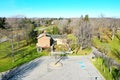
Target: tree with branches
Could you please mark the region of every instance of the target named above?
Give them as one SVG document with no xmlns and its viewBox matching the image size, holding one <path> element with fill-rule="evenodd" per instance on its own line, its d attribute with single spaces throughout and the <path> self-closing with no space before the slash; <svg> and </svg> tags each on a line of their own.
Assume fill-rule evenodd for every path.
<svg viewBox="0 0 120 80">
<path fill-rule="evenodd" d="M 85 48 L 90 46 L 90 44 L 92 33 L 91 35 L 92 32 L 91 31 L 90 22 L 89 24 L 89 19 L 88 15 L 85 15 L 84 19 L 81 20 L 79 24 L 79 27 L 76 29 L 75 34 L 77 38 L 78 43 L 81 50 Z"/>
</svg>

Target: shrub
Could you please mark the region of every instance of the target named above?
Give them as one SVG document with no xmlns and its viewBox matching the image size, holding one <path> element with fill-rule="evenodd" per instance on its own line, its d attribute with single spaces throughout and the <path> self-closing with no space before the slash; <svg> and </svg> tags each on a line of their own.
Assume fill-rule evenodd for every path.
<svg viewBox="0 0 120 80">
<path fill-rule="evenodd" d="M 54 47 L 56 52 L 57 51 L 68 51 L 68 47 L 65 45 L 58 44 L 60 45 L 55 45 Z"/>
</svg>

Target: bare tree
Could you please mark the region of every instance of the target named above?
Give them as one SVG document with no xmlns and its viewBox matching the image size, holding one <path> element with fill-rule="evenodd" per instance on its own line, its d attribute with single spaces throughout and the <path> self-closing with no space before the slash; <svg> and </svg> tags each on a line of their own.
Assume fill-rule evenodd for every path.
<svg viewBox="0 0 120 80">
<path fill-rule="evenodd" d="M 58 26 L 58 28 L 60 32 L 60 34 L 63 34 L 67 32 L 68 22 L 68 20 L 64 19 L 65 20 L 60 20 Z"/>
<path fill-rule="evenodd" d="M 74 33 L 78 27 L 79 26 L 80 18 L 72 18 L 70 23 L 68 29 L 71 30 L 71 33 Z"/>
<path fill-rule="evenodd" d="M 15 18 L 10 18 L 9 22 L 8 22 L 10 27 L 11 28 L 7 30 L 10 32 L 9 35 L 8 35 L 11 46 L 11 54 L 12 62 L 15 62 L 15 56 L 14 58 L 15 53 L 14 55 L 15 51 L 15 46 L 14 45 L 16 41 L 15 42 L 16 38 L 19 24 L 18 21 L 19 18 L 13 17 Z"/>
<path fill-rule="evenodd" d="M 8 22 L 10 28 L 6 30 L 8 31 L 6 32 L 9 32 L 9 34 L 7 35 L 9 39 L 11 46 L 11 54 L 12 62 L 16 61 L 15 60 L 15 56 L 14 58 L 15 53 L 14 55 L 15 51 L 15 47 L 16 49 L 15 44 L 16 42 L 17 44 L 17 48 L 19 48 L 20 37 L 19 33 L 20 35 L 20 22 L 22 18 L 19 18 L 19 16 L 15 16 L 15 17 L 7 19 L 7 23 Z"/>
<path fill-rule="evenodd" d="M 78 29 L 76 29 L 75 34 L 77 38 L 78 42 L 79 45 L 81 50 L 84 48 L 88 47 L 90 45 L 91 37 L 92 33 L 91 35 L 91 29 L 89 21 L 88 15 L 86 15 L 83 21 L 83 18 L 79 25 Z"/>
<path fill-rule="evenodd" d="M 118 28 L 117 23 L 117 19 L 113 18 L 112 18 L 110 23 L 110 27 L 112 30 L 112 41 L 114 38 Z"/>
</svg>

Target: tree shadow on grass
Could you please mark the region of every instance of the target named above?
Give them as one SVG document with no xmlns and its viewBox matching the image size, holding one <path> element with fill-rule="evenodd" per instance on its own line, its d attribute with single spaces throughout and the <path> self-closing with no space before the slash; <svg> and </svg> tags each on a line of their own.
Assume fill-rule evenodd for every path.
<svg viewBox="0 0 120 80">
<path fill-rule="evenodd" d="M 27 76 L 28 72 L 29 73 L 39 65 L 45 60 L 43 59 L 35 59 L 35 60 L 25 64 L 19 67 L 17 67 L 11 70 L 4 75 L 2 76 L 2 80 L 22 80 L 23 77 Z"/>
<path fill-rule="evenodd" d="M 26 52 L 26 48 L 24 49 L 19 50 L 14 53 L 14 56 L 24 52 L 25 50 Z M 8 53 L 8 54 L 0 58 L 0 60 L 3 59 L 8 58 L 6 57 L 11 57 L 11 53 Z"/>
</svg>

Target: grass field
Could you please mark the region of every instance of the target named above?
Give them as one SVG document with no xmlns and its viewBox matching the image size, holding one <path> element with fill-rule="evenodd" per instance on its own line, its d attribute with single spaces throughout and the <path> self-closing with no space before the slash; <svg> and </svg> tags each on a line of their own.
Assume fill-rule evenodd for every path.
<svg viewBox="0 0 120 80">
<path fill-rule="evenodd" d="M 106 80 L 113 80 L 112 75 L 110 73 L 108 68 L 103 64 L 102 63 L 103 60 L 100 58 L 95 58 L 95 60 L 91 62 L 93 63 L 93 64 L 99 71 L 105 79 Z"/>
<path fill-rule="evenodd" d="M 12 62 L 13 57 L 12 59 L 11 55 L 11 51 L 10 44 L 9 42 L 3 42 L 5 43 L 0 43 L 0 72 L 2 72 L 13 68 L 17 66 L 19 66 L 34 59 L 38 57 L 40 57 L 44 55 L 44 56 L 50 54 L 46 51 L 44 51 L 40 53 L 37 53 L 36 49 L 36 45 L 35 44 L 27 45 L 29 46 L 24 46 L 16 50 L 15 50 L 14 54 L 14 58 L 15 62 Z M 25 41 L 21 42 L 21 43 L 25 43 L 23 42 Z"/>
<path fill-rule="evenodd" d="M 115 50 L 113 49 L 120 50 L 120 41 L 115 37 L 114 39 L 109 41 L 110 42 L 102 42 L 97 38 L 93 38 L 92 42 L 93 40 L 93 45 L 99 49 L 100 51 L 105 53 L 110 57 L 115 60 L 119 63 L 120 63 L 120 58 L 119 57 L 115 55 L 113 51 Z"/>
<path fill-rule="evenodd" d="M 75 52 L 69 55 L 71 56 L 78 56 L 85 55 L 89 55 L 92 51 L 92 49 L 91 48 L 87 48 L 82 50 L 79 49 L 77 53 L 76 54 L 76 50 L 72 51 Z"/>
<path fill-rule="evenodd" d="M 41 27 L 37 27 L 36 26 L 35 31 L 41 31 L 53 28 L 55 26 L 46 26 L 48 27 L 44 26 L 39 26 Z"/>
</svg>

